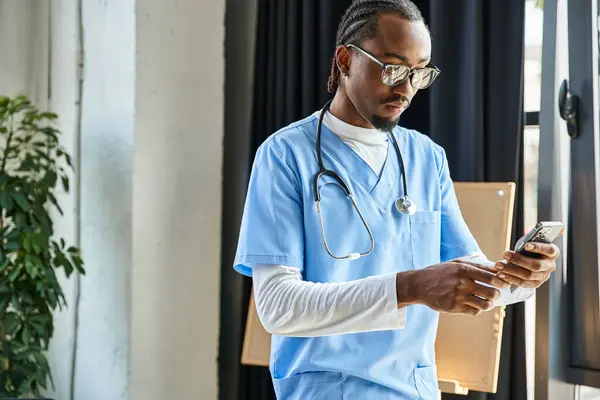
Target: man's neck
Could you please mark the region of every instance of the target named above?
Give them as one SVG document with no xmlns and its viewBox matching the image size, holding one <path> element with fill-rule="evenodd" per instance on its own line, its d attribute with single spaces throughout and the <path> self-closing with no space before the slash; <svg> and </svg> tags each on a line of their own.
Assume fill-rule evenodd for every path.
<svg viewBox="0 0 600 400">
<path fill-rule="evenodd" d="M 339 119 L 351 125 L 369 129 L 374 129 L 373 125 L 360 115 L 346 94 L 338 88 L 333 100 L 329 108 L 329 112 Z"/>
</svg>

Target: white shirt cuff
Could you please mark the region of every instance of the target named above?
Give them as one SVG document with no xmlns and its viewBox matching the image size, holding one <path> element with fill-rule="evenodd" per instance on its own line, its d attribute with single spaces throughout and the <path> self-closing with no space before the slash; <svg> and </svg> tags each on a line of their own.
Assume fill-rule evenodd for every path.
<svg viewBox="0 0 600 400">
<path fill-rule="evenodd" d="M 386 301 L 386 305 L 385 307 L 386 313 L 389 317 L 388 324 L 393 329 L 403 329 L 406 325 L 406 317 L 407 313 L 405 307 L 398 308 L 396 281 L 396 273 L 386 275 L 385 285 Z"/>
</svg>

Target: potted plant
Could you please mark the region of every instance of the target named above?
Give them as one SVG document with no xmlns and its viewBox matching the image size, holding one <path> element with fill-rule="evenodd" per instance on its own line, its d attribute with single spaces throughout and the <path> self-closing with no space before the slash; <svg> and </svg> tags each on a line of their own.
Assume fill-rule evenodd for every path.
<svg viewBox="0 0 600 400">
<path fill-rule="evenodd" d="M 66 244 L 64 239 L 55 237 L 51 212 L 54 207 L 62 215 L 61 209 L 55 196 L 59 181 L 65 191 L 69 191 L 69 178 L 66 170 L 72 168 L 71 158 L 60 144 L 58 131 L 54 125 L 57 115 L 41 111 L 24 96 L 9 98 L 0 96 L 0 399 L 7 398 L 40 397 L 48 382 L 53 383 L 46 353 L 50 339 L 53 334 L 53 311 L 67 305 L 57 277 L 57 270 L 62 269 L 68 278 L 73 272 L 84 273 L 83 264 L 79 248 Z"/>
</svg>

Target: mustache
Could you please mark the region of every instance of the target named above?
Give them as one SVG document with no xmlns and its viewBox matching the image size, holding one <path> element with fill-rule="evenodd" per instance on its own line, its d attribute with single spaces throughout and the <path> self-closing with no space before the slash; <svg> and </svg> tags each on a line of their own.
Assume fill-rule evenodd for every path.
<svg viewBox="0 0 600 400">
<path fill-rule="evenodd" d="M 403 95 L 399 94 L 395 96 L 385 99 L 381 101 L 381 104 L 400 103 L 400 102 L 405 103 L 407 104 L 407 108 L 411 104 L 411 100 L 407 97 Z"/>
</svg>

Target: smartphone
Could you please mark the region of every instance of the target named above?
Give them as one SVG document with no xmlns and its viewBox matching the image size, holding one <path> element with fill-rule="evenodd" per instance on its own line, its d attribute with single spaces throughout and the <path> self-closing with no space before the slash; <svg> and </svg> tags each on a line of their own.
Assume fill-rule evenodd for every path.
<svg viewBox="0 0 600 400">
<path fill-rule="evenodd" d="M 564 233 L 564 223 L 557 221 L 549 221 L 547 222 L 538 222 L 534 228 L 518 240 L 514 248 L 515 253 L 516 252 L 532 258 L 540 258 L 539 254 L 530 252 L 524 249 L 525 245 L 529 242 L 552 243 Z M 519 287 L 513 284 L 510 289 L 511 293 Z"/>
<path fill-rule="evenodd" d="M 550 221 L 548 222 L 538 222 L 534 228 L 518 240 L 515 246 L 514 251 L 529 257 L 536 258 L 541 257 L 536 253 L 529 252 L 524 249 L 525 245 L 529 242 L 552 243 L 564 233 L 564 226 L 562 222 L 556 221 Z"/>
</svg>

